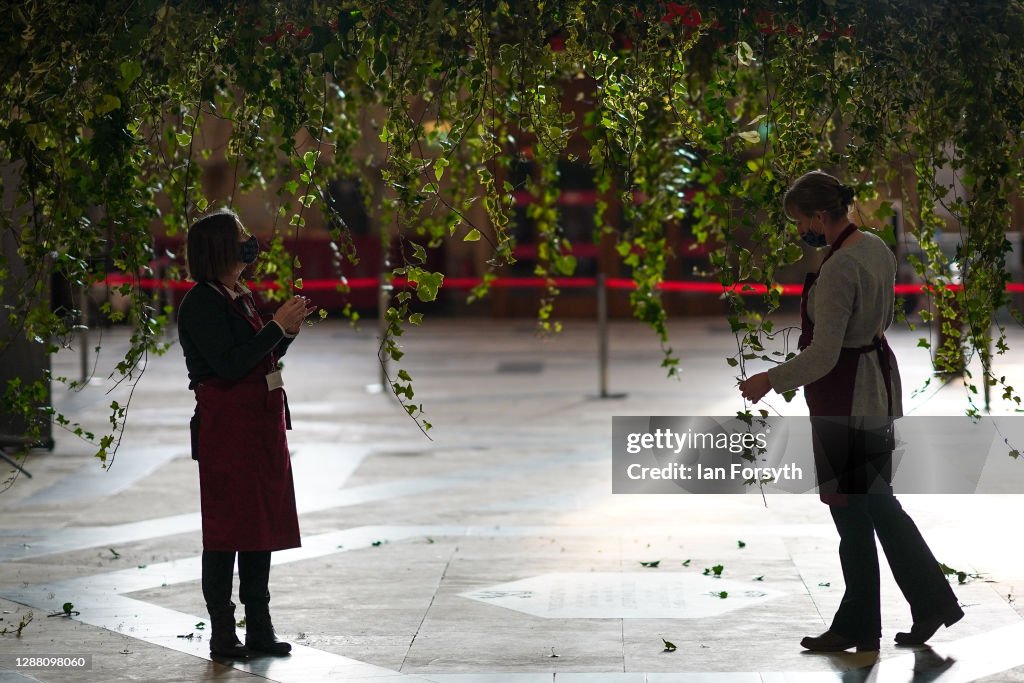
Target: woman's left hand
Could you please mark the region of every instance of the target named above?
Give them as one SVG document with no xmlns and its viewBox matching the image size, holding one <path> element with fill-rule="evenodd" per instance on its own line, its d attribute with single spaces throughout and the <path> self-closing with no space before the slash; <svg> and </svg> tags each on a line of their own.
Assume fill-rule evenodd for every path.
<svg viewBox="0 0 1024 683">
<path fill-rule="evenodd" d="M 739 383 L 740 390 L 744 398 L 756 404 L 759 401 L 773 388 L 767 372 L 760 372 Z"/>
</svg>

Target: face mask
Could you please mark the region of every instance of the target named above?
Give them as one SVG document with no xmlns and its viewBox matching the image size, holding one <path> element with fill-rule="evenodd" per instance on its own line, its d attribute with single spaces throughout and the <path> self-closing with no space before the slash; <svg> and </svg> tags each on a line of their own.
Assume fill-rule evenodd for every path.
<svg viewBox="0 0 1024 683">
<path fill-rule="evenodd" d="M 240 244 L 240 260 L 244 263 L 248 265 L 255 262 L 259 253 L 260 249 L 258 241 L 255 236 L 251 236 L 248 240 Z"/>
<path fill-rule="evenodd" d="M 813 232 L 809 230 L 800 236 L 803 242 L 814 248 L 821 248 L 827 246 L 827 242 L 825 236 L 822 234 Z"/>
</svg>

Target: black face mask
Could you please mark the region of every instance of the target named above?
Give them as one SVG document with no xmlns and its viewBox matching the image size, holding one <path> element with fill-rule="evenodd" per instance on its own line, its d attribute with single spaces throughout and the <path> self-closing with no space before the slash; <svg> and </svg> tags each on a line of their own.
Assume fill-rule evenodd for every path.
<svg viewBox="0 0 1024 683">
<path fill-rule="evenodd" d="M 819 248 L 827 246 L 827 240 L 823 234 L 813 232 L 809 230 L 800 236 L 804 243 L 814 248 Z"/>
<path fill-rule="evenodd" d="M 254 263 L 258 256 L 260 249 L 258 241 L 255 236 L 251 236 L 248 240 L 240 244 L 240 261 L 248 265 Z"/>
</svg>

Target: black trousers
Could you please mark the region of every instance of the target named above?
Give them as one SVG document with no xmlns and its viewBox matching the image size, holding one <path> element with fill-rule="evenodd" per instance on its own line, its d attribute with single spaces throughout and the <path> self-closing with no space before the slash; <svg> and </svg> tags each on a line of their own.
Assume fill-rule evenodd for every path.
<svg viewBox="0 0 1024 683">
<path fill-rule="evenodd" d="M 202 590 L 208 608 L 211 612 L 234 607 L 231 600 L 234 569 L 236 553 L 232 551 L 204 551 L 202 555 Z M 243 604 L 253 606 L 268 604 L 270 598 L 269 589 L 270 551 L 238 551 L 239 599 Z"/>
<path fill-rule="evenodd" d="M 932 618 L 946 611 L 957 600 L 939 565 L 915 524 L 889 489 L 888 493 L 864 494 L 850 494 L 847 506 L 829 506 L 840 538 L 839 552 L 846 589 L 830 630 L 853 639 L 872 639 L 881 637 L 879 564 L 875 541 L 876 533 L 895 580 L 909 604 L 914 622 Z"/>
<path fill-rule="evenodd" d="M 846 590 L 830 630 L 853 639 L 873 639 L 881 637 L 880 578 L 876 534 L 895 579 L 909 605 L 915 622 L 931 618 L 946 612 L 957 599 L 918 528 L 893 494 L 892 483 L 894 441 L 891 417 L 811 417 L 816 472 L 820 492 L 833 498 L 829 508 L 840 538 L 839 553 Z"/>
</svg>

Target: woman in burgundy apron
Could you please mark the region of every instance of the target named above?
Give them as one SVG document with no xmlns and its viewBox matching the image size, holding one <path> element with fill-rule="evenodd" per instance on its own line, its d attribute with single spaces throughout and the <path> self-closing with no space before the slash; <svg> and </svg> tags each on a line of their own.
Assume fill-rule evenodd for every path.
<svg viewBox="0 0 1024 683">
<path fill-rule="evenodd" d="M 894 355 L 883 333 L 892 322 L 895 260 L 887 246 L 876 236 L 861 232 L 846 218 L 855 192 L 832 176 L 816 170 L 799 178 L 783 198 L 786 215 L 796 222 L 801 238 L 812 247 L 830 247 L 817 273 L 807 274 L 801 298 L 801 331 L 798 356 L 739 384 L 744 397 L 756 403 L 772 388 L 780 394 L 803 385 L 811 419 L 816 474 L 822 501 L 828 504 L 840 538 L 839 552 L 846 590 L 829 630 L 819 636 L 803 638 L 801 645 L 811 651 L 878 651 L 881 631 L 879 566 L 875 541 L 876 533 L 895 579 L 912 610 L 912 630 L 895 634 L 898 645 L 922 645 L 943 625 L 950 626 L 964 616 L 955 595 L 917 527 L 894 496 L 891 486 L 892 420 L 902 415 L 899 373 Z"/>
<path fill-rule="evenodd" d="M 291 427 L 278 362 L 298 332 L 304 317 L 314 310 L 302 296 L 285 302 L 266 326 L 257 311 L 251 294 L 240 282 L 242 271 L 258 257 L 258 242 L 247 234 L 235 214 L 225 210 L 207 215 L 192 226 L 188 234 L 188 268 L 195 285 L 186 295 L 178 311 L 179 337 L 197 403 L 192 423 L 192 455 L 199 463 L 203 539 L 202 586 L 211 621 L 210 648 L 214 656 L 241 658 L 256 654 L 288 655 L 292 646 L 276 639 L 269 613 L 270 551 L 298 547 L 300 542 L 291 466 L 284 430 Z M 244 647 L 236 636 L 232 584 L 236 553 L 238 557 L 239 595 L 246 612 L 246 639 Z"/>
</svg>

